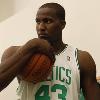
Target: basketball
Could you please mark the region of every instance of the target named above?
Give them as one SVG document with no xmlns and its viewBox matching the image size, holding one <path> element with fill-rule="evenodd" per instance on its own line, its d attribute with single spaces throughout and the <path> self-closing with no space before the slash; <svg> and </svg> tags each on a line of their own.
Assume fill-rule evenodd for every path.
<svg viewBox="0 0 100 100">
<path fill-rule="evenodd" d="M 45 80 L 46 80 L 52 70 L 52 68 L 54 61 L 50 59 L 47 55 L 37 53 L 36 55 L 35 53 L 27 64 L 22 71 L 20 75 L 23 80 L 35 83 Z"/>
</svg>

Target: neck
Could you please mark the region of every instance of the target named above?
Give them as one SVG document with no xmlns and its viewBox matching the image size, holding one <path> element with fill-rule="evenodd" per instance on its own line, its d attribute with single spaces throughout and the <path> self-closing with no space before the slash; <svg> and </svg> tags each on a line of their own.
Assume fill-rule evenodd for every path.
<svg viewBox="0 0 100 100">
<path fill-rule="evenodd" d="M 53 42 L 52 47 L 53 45 L 54 50 L 56 55 L 61 53 L 65 48 L 67 44 L 64 44 L 62 41 L 58 42 L 60 41 L 56 42 Z"/>
</svg>

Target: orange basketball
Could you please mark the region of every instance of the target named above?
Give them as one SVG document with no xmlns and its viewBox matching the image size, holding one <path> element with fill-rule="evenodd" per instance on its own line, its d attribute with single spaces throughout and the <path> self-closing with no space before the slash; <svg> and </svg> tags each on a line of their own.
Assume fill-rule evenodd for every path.
<svg viewBox="0 0 100 100">
<path fill-rule="evenodd" d="M 41 54 L 37 53 L 39 54 L 34 54 L 31 59 L 27 64 L 21 73 L 21 75 L 20 75 L 23 80 L 29 81 L 35 83 L 45 80 L 46 80 L 52 69 L 53 64 L 53 60 L 52 60 L 47 56 L 43 54 Z"/>
</svg>

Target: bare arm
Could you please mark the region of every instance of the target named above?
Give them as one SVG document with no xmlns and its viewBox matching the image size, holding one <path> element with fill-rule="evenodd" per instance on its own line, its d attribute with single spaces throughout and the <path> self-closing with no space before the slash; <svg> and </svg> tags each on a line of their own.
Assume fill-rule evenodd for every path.
<svg viewBox="0 0 100 100">
<path fill-rule="evenodd" d="M 19 73 L 26 63 L 26 62 L 30 57 L 32 53 L 28 53 L 24 55 L 23 53 L 23 55 L 19 54 L 19 51 L 15 50 L 17 51 L 13 50 L 14 48 L 15 47 L 10 47 L 12 48 L 7 49 L 5 53 L 3 55 L 1 60 L 0 69 L 0 91 L 4 89 L 15 77 L 18 73 L 19 75 Z M 12 55 L 9 55 L 10 54 Z"/>
<path fill-rule="evenodd" d="M 80 71 L 81 86 L 81 88 L 82 88 L 85 99 L 86 100 L 100 100 L 100 88 L 98 82 L 97 84 L 96 75 L 96 67 L 95 63 L 93 59 L 89 53 L 84 51 L 79 51 L 78 54 L 79 59 Z"/>
<path fill-rule="evenodd" d="M 29 41 L 24 45 L 20 47 L 11 47 L 6 50 L 3 55 L 1 60 L 0 69 L 0 91 L 1 91 L 9 84 L 10 84 L 11 81 L 21 72 L 23 68 L 30 58 L 35 52 L 40 51 L 47 54 L 50 54 L 50 45 L 47 43 L 48 42 L 40 39 L 33 39 Z"/>
</svg>

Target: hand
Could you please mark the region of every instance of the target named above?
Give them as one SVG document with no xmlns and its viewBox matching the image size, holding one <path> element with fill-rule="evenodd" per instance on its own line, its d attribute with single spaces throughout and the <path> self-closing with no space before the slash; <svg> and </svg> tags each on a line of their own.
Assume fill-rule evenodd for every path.
<svg viewBox="0 0 100 100">
<path fill-rule="evenodd" d="M 39 53 L 37 52 L 45 54 L 50 57 L 54 62 L 55 60 L 54 52 L 53 48 L 47 40 L 35 38 L 30 40 L 29 40 L 24 46 L 28 48 L 28 50 L 31 50 L 35 52 L 33 53 Z"/>
</svg>

